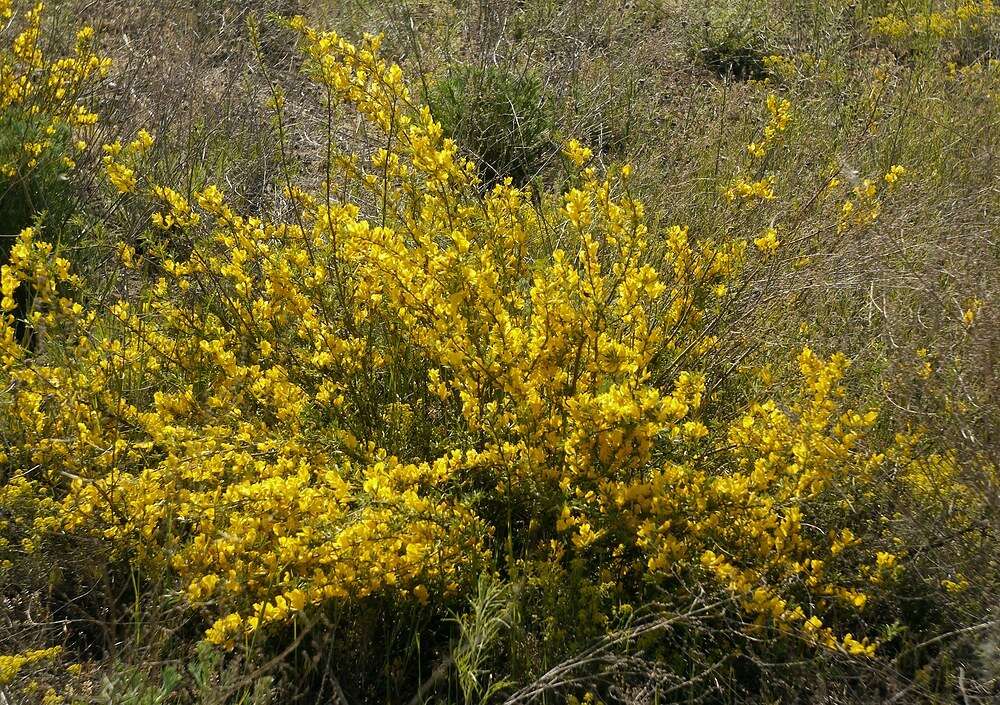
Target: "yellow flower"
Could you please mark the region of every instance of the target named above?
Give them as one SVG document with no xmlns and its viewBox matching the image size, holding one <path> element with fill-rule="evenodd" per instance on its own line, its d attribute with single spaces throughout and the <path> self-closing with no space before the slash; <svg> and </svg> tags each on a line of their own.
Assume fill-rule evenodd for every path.
<svg viewBox="0 0 1000 705">
<path fill-rule="evenodd" d="M 563 154 L 579 169 L 592 158 L 592 151 L 588 148 L 579 143 L 576 139 L 571 139 L 563 146 Z"/>
<path fill-rule="evenodd" d="M 767 227 L 762 233 L 760 237 L 754 239 L 754 245 L 761 251 L 767 254 L 775 252 L 778 248 L 780 243 L 777 237 L 777 230 L 773 227 Z"/>
<path fill-rule="evenodd" d="M 107 161 L 105 166 L 107 175 L 109 179 L 119 193 L 131 193 L 136 189 L 137 180 L 133 170 L 119 163 L 111 161 Z"/>
<path fill-rule="evenodd" d="M 898 180 L 906 173 L 906 169 L 899 165 L 893 165 L 887 173 L 885 174 L 884 179 L 890 186 L 895 185 Z"/>
<path fill-rule="evenodd" d="M 962 314 L 962 320 L 966 327 L 971 327 L 974 323 L 983 305 L 983 301 L 977 298 L 972 298 L 966 302 L 966 304 Z"/>
</svg>

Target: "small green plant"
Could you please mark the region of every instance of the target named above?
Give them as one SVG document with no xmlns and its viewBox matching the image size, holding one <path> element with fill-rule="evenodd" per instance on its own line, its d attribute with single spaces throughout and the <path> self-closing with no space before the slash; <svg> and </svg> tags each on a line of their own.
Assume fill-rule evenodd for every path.
<svg viewBox="0 0 1000 705">
<path fill-rule="evenodd" d="M 456 619 L 461 637 L 452 652 L 460 686 L 466 702 L 487 702 L 495 694 L 511 684 L 505 680 L 496 678 L 489 667 L 490 657 L 511 627 L 516 615 L 516 604 L 514 592 L 511 585 L 484 574 L 479 579 L 476 595 L 470 599 L 471 612 Z"/>
<path fill-rule="evenodd" d="M 695 60 L 705 66 L 719 77 L 742 81 L 763 79 L 767 74 L 764 59 L 770 53 L 769 48 L 771 44 L 767 21 L 753 8 L 737 4 L 713 9 L 712 14 L 705 16 L 698 30 L 693 31 L 689 37 L 689 51 Z"/>
<path fill-rule="evenodd" d="M 451 137 L 462 147 L 476 156 L 480 166 L 480 175 L 489 186 L 510 176 L 515 185 L 524 185 L 543 168 L 545 160 L 557 150 L 550 136 L 553 128 L 553 115 L 549 98 L 540 79 L 535 74 L 502 66 L 462 66 L 453 69 L 429 91 L 428 102 L 435 117 L 441 124 L 446 134 Z"/>
<path fill-rule="evenodd" d="M 266 705 L 273 701 L 272 677 L 266 675 L 249 677 L 241 670 L 239 661 L 231 660 L 228 664 L 218 651 L 203 643 L 197 646 L 192 654 L 178 663 L 167 664 L 160 668 L 113 664 L 91 701 L 100 705 L 159 705 L 169 703 L 180 705 Z"/>
</svg>

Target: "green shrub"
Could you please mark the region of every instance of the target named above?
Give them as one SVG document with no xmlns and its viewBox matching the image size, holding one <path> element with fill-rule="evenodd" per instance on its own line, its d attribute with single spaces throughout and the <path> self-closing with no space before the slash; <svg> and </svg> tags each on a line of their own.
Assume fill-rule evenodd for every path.
<svg viewBox="0 0 1000 705">
<path fill-rule="evenodd" d="M 452 70 L 430 90 L 428 101 L 435 118 L 440 122 L 446 134 L 454 139 L 461 147 L 475 155 L 480 165 L 480 175 L 489 186 L 510 176 L 516 186 L 525 184 L 542 169 L 547 158 L 557 150 L 551 139 L 553 116 L 549 98 L 540 79 L 535 74 L 500 66 L 485 67 L 462 66 Z"/>
<path fill-rule="evenodd" d="M 761 15 L 760 9 L 742 3 L 715 8 L 704 17 L 699 29 L 688 36 L 689 52 L 695 60 L 705 66 L 720 78 L 729 78 L 740 81 L 759 80 L 767 76 L 764 58 L 773 52 L 769 50 L 772 45 L 771 32 L 767 19 Z"/>
</svg>

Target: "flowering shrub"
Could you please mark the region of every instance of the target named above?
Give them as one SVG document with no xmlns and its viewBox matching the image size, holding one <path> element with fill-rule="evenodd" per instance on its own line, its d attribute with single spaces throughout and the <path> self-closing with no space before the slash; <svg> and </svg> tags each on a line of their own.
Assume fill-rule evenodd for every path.
<svg viewBox="0 0 1000 705">
<path fill-rule="evenodd" d="M 848 358 L 803 347 L 787 351 L 794 372 L 780 384 L 758 370 L 764 390 L 729 379 L 743 357 L 720 366 L 721 353 L 743 342 L 728 340 L 724 324 L 747 284 L 787 246 L 804 255 L 812 247 L 775 213 L 766 229 L 716 239 L 682 225 L 654 226 L 636 195 L 629 166 L 598 170 L 590 150 L 573 139 L 563 149 L 571 174 L 564 192 L 533 193 L 508 179 L 489 187 L 427 109 L 412 98 L 399 67 L 381 57 L 377 36 L 355 44 L 294 18 L 308 76 L 329 110 L 366 123 L 374 150 L 328 141 L 323 183 L 310 190 L 285 174 L 286 219 L 242 213 L 217 184 L 201 184 L 189 193 L 152 179 L 146 161 L 155 138 L 141 130 L 132 142 L 104 145 L 103 173 L 109 194 L 151 214 L 144 243 L 120 242 L 116 255 L 122 266 L 100 289 L 76 271 L 42 224 L 21 229 L 0 277 L 0 579 L 13 583 L 23 563 L 59 540 L 101 547 L 97 559 L 128 568 L 180 602 L 210 643 L 234 650 L 335 609 L 380 600 L 439 616 L 484 589 L 483 573 L 535 585 L 582 573 L 577 597 L 598 634 L 642 604 L 679 604 L 713 592 L 744 633 L 801 649 L 872 658 L 892 617 L 871 608 L 903 570 L 906 556 L 891 525 L 865 515 L 887 495 L 931 507 L 933 482 L 958 475 L 956 458 L 947 451 L 923 454 L 918 434 L 885 434 L 876 403 L 847 393 Z M 789 98 L 767 96 L 764 125 L 740 154 L 744 164 L 719 194 L 734 212 L 756 214 L 783 199 L 776 156 L 797 117 Z M 892 164 L 881 176 L 844 187 L 830 176 L 814 200 L 834 194 L 827 230 L 841 238 L 871 229 L 907 170 Z M 106 63 L 78 48 L 71 73 L 78 82 L 106 70 Z M 54 130 L 76 131 L 93 121 L 73 102 Z M 57 653 L 38 650 L 7 658 L 8 673 Z M 280 135 L 287 107 L 277 87 L 272 100 Z M 954 521 L 958 532 L 983 509 L 969 506 Z M 37 333 L 38 346 L 23 345 L 25 327 Z M 962 591 L 962 575 L 952 575 L 945 589 Z M 20 306 L 13 294 L 32 290 L 30 305 Z M 461 651 L 479 669 L 479 652 Z M 39 7 L 26 23 L 38 27 Z"/>
<path fill-rule="evenodd" d="M 7 179 L 22 178 L 52 161 L 57 168 L 72 168 L 75 164 L 66 151 L 85 149 L 85 142 L 69 140 L 72 129 L 95 124 L 97 116 L 80 101 L 81 95 L 94 77 L 105 75 L 110 67 L 110 60 L 95 53 L 92 46 L 93 30 L 87 26 L 79 30 L 72 56 L 48 59 L 40 43 L 44 6 L 40 1 L 17 18 L 10 0 L 0 4 L 0 16 L 7 25 L 5 31 L 17 31 L 10 40 L 9 50 L 4 52 L 0 89 L 0 108 L 3 112 L 3 150 L 0 154 L 0 175 Z"/>
<path fill-rule="evenodd" d="M 11 209 L 16 208 L 10 196 L 19 183 L 27 184 L 37 175 L 50 178 L 75 166 L 73 155 L 87 147 L 86 142 L 73 132 L 94 124 L 98 116 L 80 100 L 93 79 L 106 74 L 110 67 L 110 59 L 97 55 L 92 46 L 93 30 L 87 26 L 78 32 L 72 55 L 49 59 L 41 46 L 44 4 L 39 2 L 23 13 L 15 14 L 12 1 L 0 2 L 0 17 L 5 22 L 3 63 L 0 76 L 0 178 L 4 186 L 3 207 L 4 225 L 10 227 Z"/>
<path fill-rule="evenodd" d="M 64 178 L 76 165 L 76 159 L 88 147 L 83 133 L 96 122 L 97 116 L 83 101 L 84 94 L 93 81 L 108 72 L 110 60 L 95 53 L 92 43 L 93 29 L 83 28 L 76 35 L 72 55 L 48 57 L 42 41 L 43 4 L 38 2 L 25 11 L 16 14 L 12 2 L 0 2 L 0 19 L 4 23 L 0 36 L 4 50 L 0 59 L 0 262 L 5 262 L 18 232 L 44 213 L 53 224 L 53 236 L 57 238 L 56 222 L 68 212 Z M 19 307 L 25 307 L 31 294 L 25 287 L 16 291 L 4 289 L 3 296 L 16 298 Z M 18 339 L 31 338 L 22 325 L 17 331 Z"/>
<path fill-rule="evenodd" d="M 479 194 L 473 164 L 459 157 L 427 110 L 413 104 L 398 67 L 379 59 L 377 38 L 358 46 L 298 22 L 313 75 L 335 106 L 348 105 L 380 131 L 387 147 L 369 156 L 336 155 L 328 178 L 355 181 L 377 206 L 367 218 L 359 205 L 333 197 L 334 184 L 314 195 L 289 187 L 298 208 L 293 222 L 272 223 L 234 213 L 220 190 L 210 184 L 189 200 L 167 186 L 138 183 L 131 165 L 149 140 L 106 149 L 108 178 L 119 191 L 137 191 L 160 204 L 152 225 L 189 237 L 193 249 L 184 260 L 142 258 L 123 244 L 122 262 L 160 272 L 151 287 L 101 310 L 66 294 L 79 283 L 34 230 L 24 230 L 4 272 L 4 291 L 26 281 L 38 291 L 28 322 L 67 347 L 59 359 L 31 355 L 14 340 L 12 306 L 5 302 L 3 365 L 9 387 L 3 415 L 12 487 L 34 482 L 39 495 L 51 490 L 59 508 L 35 528 L 95 534 L 131 560 L 173 570 L 191 603 L 218 617 L 206 636 L 223 644 L 320 604 L 394 590 L 424 603 L 461 591 L 496 553 L 515 516 L 542 526 L 536 541 L 508 547 L 510 561 L 534 555 L 555 540 L 576 554 L 614 561 L 629 580 L 704 574 L 731 591 L 754 618 L 781 621 L 850 651 L 870 653 L 874 646 L 821 626 L 838 605 L 861 609 L 866 598 L 834 557 L 846 541 L 839 527 L 807 537 L 802 522 L 826 510 L 834 481 L 868 482 L 885 460 L 862 442 L 877 413 L 851 411 L 839 386 L 847 361 L 801 352 L 802 400 L 783 412 L 775 402 L 755 404 L 733 423 L 706 425 L 706 376 L 698 360 L 716 344 L 708 325 L 718 312 L 717 286 L 736 277 L 745 258 L 746 242 L 694 242 L 682 226 L 665 232 L 662 252 L 652 253 L 642 205 L 628 193 L 628 168 L 604 179 L 587 167 L 544 223 L 525 193 L 506 183 Z"/>
<path fill-rule="evenodd" d="M 885 40 L 897 47 L 911 49 L 923 46 L 947 45 L 966 49 L 972 60 L 988 56 L 995 50 L 995 39 L 1000 8 L 990 0 L 965 0 L 937 9 L 924 4 L 898 1 L 889 6 L 894 11 L 870 18 L 870 31 L 874 37 Z"/>
</svg>

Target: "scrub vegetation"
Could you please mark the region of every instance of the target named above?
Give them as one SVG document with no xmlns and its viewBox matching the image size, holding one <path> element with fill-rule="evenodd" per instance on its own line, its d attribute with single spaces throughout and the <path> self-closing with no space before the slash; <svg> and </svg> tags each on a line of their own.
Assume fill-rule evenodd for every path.
<svg viewBox="0 0 1000 705">
<path fill-rule="evenodd" d="M 1000 696 L 1000 154 L 1000 6 L 984 1 L 734 2 L 493 0 L 61 2 L 0 1 L 0 701 L 5 704 L 530 703 L 994 703 Z"/>
</svg>

